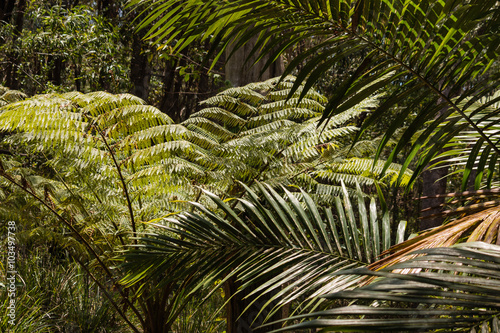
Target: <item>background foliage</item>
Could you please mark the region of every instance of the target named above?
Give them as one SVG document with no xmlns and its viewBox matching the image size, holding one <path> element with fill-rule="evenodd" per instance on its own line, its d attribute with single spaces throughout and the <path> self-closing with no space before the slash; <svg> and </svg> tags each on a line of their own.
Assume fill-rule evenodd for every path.
<svg viewBox="0 0 500 333">
<path fill-rule="evenodd" d="M 220 331 L 260 325 L 263 320 L 273 321 L 255 332 L 320 328 L 324 331 L 359 329 L 386 330 L 498 330 L 498 248 L 486 243 L 498 243 L 498 95 L 497 91 L 500 13 L 497 1 L 332 0 L 266 1 L 132 0 L 129 7 L 119 0 L 71 1 L 6 0 L 0 7 L 0 84 L 0 122 L 0 221 L 19 220 L 19 260 L 31 263 L 18 275 L 20 331 Z M 284 76 L 237 87 L 223 81 L 235 67 L 223 66 L 230 56 L 244 64 L 256 62 L 262 74 L 284 62 Z M 411 217 L 409 230 L 434 228 L 408 238 L 400 217 Z M 416 223 L 419 195 L 428 219 Z M 360 299 L 355 305 L 337 307 L 352 298 Z"/>
</svg>

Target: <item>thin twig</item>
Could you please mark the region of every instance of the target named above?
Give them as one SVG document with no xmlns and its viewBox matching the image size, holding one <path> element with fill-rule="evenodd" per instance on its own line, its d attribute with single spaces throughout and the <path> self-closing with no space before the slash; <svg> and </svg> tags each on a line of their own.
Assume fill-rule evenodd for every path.
<svg viewBox="0 0 500 333">
<path fill-rule="evenodd" d="M 115 309 L 119 314 L 125 321 L 134 332 L 139 333 L 141 332 L 136 328 L 134 324 L 130 322 L 126 315 L 120 308 L 113 299 L 113 298 L 108 292 L 105 287 L 90 271 L 78 258 L 74 257 L 74 258 L 86 272 L 88 276 L 90 276 L 93 281 L 99 286 L 104 293 Z"/>
</svg>

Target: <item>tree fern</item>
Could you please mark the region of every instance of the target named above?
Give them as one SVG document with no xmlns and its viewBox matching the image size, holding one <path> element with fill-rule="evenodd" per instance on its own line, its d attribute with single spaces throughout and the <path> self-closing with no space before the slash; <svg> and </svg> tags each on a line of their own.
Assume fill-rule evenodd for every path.
<svg viewBox="0 0 500 333">
<path fill-rule="evenodd" d="M 139 242 L 132 235 L 151 230 L 153 222 L 181 209 L 191 209 L 185 201 L 194 201 L 211 209 L 224 211 L 225 207 L 201 193 L 205 188 L 224 198 L 249 196 L 261 181 L 283 191 L 278 185 L 314 184 L 322 179 L 313 172 L 323 167 L 333 167 L 344 161 L 342 155 L 335 155 L 336 147 L 347 146 L 349 140 L 342 137 L 355 132 L 357 128 L 342 125 L 368 110 L 377 98 L 367 100 L 366 105 L 347 110 L 321 129 L 317 127 L 324 101 L 320 94 L 311 90 L 300 99 L 286 99 L 294 78 L 290 78 L 281 83 L 276 79 L 230 90 L 206 101 L 211 110 L 202 110 L 182 124 L 174 124 L 171 119 L 132 95 L 113 95 L 103 92 L 87 94 L 75 93 L 42 95 L 4 106 L 0 111 L 0 130 L 6 136 L 1 144 L 16 150 L 23 146 L 27 155 L 36 157 L 43 168 L 19 168 L 15 158 L 2 155 L 0 173 L 4 180 L 3 195 L 7 197 L 16 191 L 22 199 L 36 201 L 41 211 L 49 212 L 61 222 L 84 247 L 90 262 L 96 262 L 109 284 L 114 286 L 143 327 L 154 324 L 139 311 L 116 283 L 116 271 L 110 271 L 109 260 L 127 245 Z M 177 306 L 171 309 L 159 308 L 160 316 L 168 316 L 169 326 L 196 290 L 206 285 L 194 284 L 193 276 L 179 274 L 179 280 L 163 290 Z M 347 166 L 338 172 L 339 176 L 320 184 L 343 190 L 339 186 L 343 179 L 349 179 L 352 188 L 358 180 L 371 179 L 373 183 L 382 181 L 377 173 L 362 174 L 373 169 L 368 162 L 356 168 Z M 358 232 L 350 214 L 344 223 L 343 238 L 354 240 L 349 252 L 354 261 L 369 262 L 377 251 L 361 252 L 360 243 L 372 243 L 364 233 L 361 240 L 349 234 Z M 132 288 L 131 292 L 142 307 L 163 297 L 161 293 L 148 294 L 154 290 Z M 339 203 L 330 192 L 319 192 L 312 186 L 314 198 L 325 203 Z M 299 278 L 293 285 L 303 285 L 304 293 L 294 293 L 294 298 L 313 291 L 321 283 L 309 288 Z M 276 232 L 273 219 L 265 222 L 271 230 L 266 231 L 260 227 L 258 232 L 267 237 Z M 312 200 L 302 192 L 303 204 L 312 209 Z M 308 225 L 310 237 L 319 237 L 313 227 Z M 193 287 L 185 298 L 186 284 Z M 266 124 L 259 117 L 271 115 Z M 93 276 L 90 268 L 82 261 L 82 266 Z M 313 246 L 307 235 L 304 245 Z M 127 320 L 119 307 L 114 308 Z M 186 268 L 179 263 L 181 272 Z"/>
<path fill-rule="evenodd" d="M 129 231 L 137 230 L 136 217 L 144 222 L 183 207 L 181 202 L 199 197 L 200 191 L 196 186 L 201 186 L 227 197 L 243 195 L 237 181 L 253 186 L 256 179 L 270 184 L 299 185 L 311 191 L 314 198 L 332 204 L 331 194 L 338 194 L 340 180 L 353 187 L 356 182 L 363 184 L 377 183 L 393 177 L 401 168 L 395 164 L 384 177 L 380 166 L 374 165 L 367 159 L 345 159 L 349 140 L 345 138 L 355 132 L 357 128 L 344 124 L 377 104 L 377 96 L 336 116 L 325 127 L 317 128 L 326 99 L 314 90 L 301 90 L 289 99 L 290 90 L 294 85 L 294 78 L 290 77 L 283 80 L 273 79 L 239 88 L 232 88 L 205 101 L 206 107 L 181 124 L 174 124 L 170 118 L 132 95 L 113 95 L 102 92 L 39 95 L 27 100 L 5 106 L 0 112 L 0 130 L 10 132 L 3 142 L 14 147 L 27 143 L 30 149 L 47 157 L 47 162 L 56 174 L 49 176 L 77 195 L 81 195 L 93 205 L 114 207 L 115 213 L 128 211 Z M 121 221 L 114 228 L 128 228 Z M 299 100 L 299 93 L 305 96 Z M 154 209 L 156 199 L 158 209 Z"/>
<path fill-rule="evenodd" d="M 0 107 L 4 106 L 11 103 L 19 101 L 26 98 L 28 96 L 27 95 L 19 91 L 15 90 L 11 90 L 7 88 L 0 85 Z"/>
</svg>

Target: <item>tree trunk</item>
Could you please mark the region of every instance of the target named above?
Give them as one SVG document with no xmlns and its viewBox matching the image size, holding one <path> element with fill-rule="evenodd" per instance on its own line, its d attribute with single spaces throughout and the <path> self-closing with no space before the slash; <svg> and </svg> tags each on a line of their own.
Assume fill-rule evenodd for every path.
<svg viewBox="0 0 500 333">
<path fill-rule="evenodd" d="M 146 101 L 148 100 L 150 86 L 151 68 L 148 60 L 146 55 L 144 54 L 143 50 L 146 46 L 143 42 L 140 36 L 134 33 L 132 37 L 132 54 L 130 70 L 130 75 L 133 86 L 132 94 L 133 94 Z"/>
<path fill-rule="evenodd" d="M 265 333 L 281 327 L 281 325 L 279 324 L 258 329 L 255 329 L 262 324 L 269 311 L 275 306 L 274 302 L 269 305 L 259 314 L 261 310 L 270 299 L 272 294 L 265 295 L 261 297 L 251 305 L 249 309 L 241 316 L 244 310 L 254 301 L 254 297 L 246 298 L 249 292 L 245 292 L 236 294 L 239 284 L 232 278 L 227 281 L 224 286 L 224 291 L 225 295 L 234 295 L 230 300 L 226 306 L 226 314 L 227 322 L 226 333 Z M 273 316 L 270 321 L 278 320 L 286 316 L 287 305 L 285 306 Z"/>
<path fill-rule="evenodd" d="M 447 177 L 449 169 L 448 167 L 441 167 L 437 169 L 428 169 L 422 173 L 423 185 L 422 196 L 434 196 L 438 194 L 442 194 L 447 193 Z M 419 229 L 420 231 L 440 226 L 443 224 L 443 217 L 427 217 L 442 211 L 445 198 L 430 198 L 428 199 L 423 199 L 421 203 L 421 210 L 426 210 L 421 213 L 421 219 L 419 225 Z M 443 114 L 448 110 L 445 105 L 434 118 L 437 118 Z M 447 96 L 451 98 L 451 87 L 448 87 L 442 92 Z M 443 99 L 439 98 L 438 104 L 443 103 Z M 439 152 L 442 153 L 443 149 Z"/>
<path fill-rule="evenodd" d="M 10 22 L 13 12 L 15 5 L 16 0 L 7 0 L 2 3 L 4 4 L 0 6 L 0 21 L 3 21 L 7 23 L 11 23 Z"/>
<path fill-rule="evenodd" d="M 62 84 L 62 73 L 64 69 L 64 60 L 61 56 L 55 55 L 57 56 L 49 56 L 48 64 L 52 67 L 49 71 L 48 75 L 48 79 L 53 85 L 58 86 Z"/>
<path fill-rule="evenodd" d="M 437 169 L 427 170 L 422 173 L 423 185 L 422 196 L 434 196 L 437 194 L 441 194 L 446 193 L 446 186 L 447 178 L 445 177 L 448 173 L 448 168 L 441 168 Z M 420 231 L 436 227 L 441 225 L 444 220 L 440 217 L 436 217 L 428 218 L 428 216 L 439 213 L 442 209 L 442 205 L 444 202 L 445 198 L 431 198 L 427 199 L 423 199 L 421 203 L 421 210 L 427 209 L 421 213 L 421 219 L 419 225 L 419 229 Z"/>
<path fill-rule="evenodd" d="M 178 68 L 186 65 L 186 58 L 181 54 L 180 57 L 172 62 L 168 60 L 166 62 L 163 79 L 163 95 L 160 104 L 160 110 L 164 113 L 166 113 L 176 124 L 186 119 L 188 114 L 185 101 L 185 95 L 180 93 L 183 88 L 183 78 L 178 73 Z"/>
<path fill-rule="evenodd" d="M 80 61 L 74 61 L 74 82 L 76 91 L 82 92 L 82 80 L 80 76 L 81 75 L 80 70 Z"/>
<path fill-rule="evenodd" d="M 112 0 L 98 0 L 96 8 L 97 7 L 99 14 L 108 19 L 113 20 L 117 17 L 117 9 L 118 9 L 114 1 Z"/>
<path fill-rule="evenodd" d="M 265 310 L 256 319 L 257 315 L 266 303 L 270 300 L 271 294 L 263 296 L 250 306 L 242 316 L 243 312 L 250 304 L 253 299 L 245 299 L 246 293 L 241 293 L 235 294 L 238 289 L 238 285 L 235 281 L 230 279 L 224 287 L 226 296 L 231 298 L 226 307 L 227 328 L 226 333 L 264 333 L 281 326 L 271 327 L 267 326 L 263 329 L 254 329 L 261 325 L 269 310 L 273 308 L 273 304 L 267 306 Z M 254 63 L 258 56 L 254 55 L 248 60 L 251 51 L 256 42 L 257 36 L 247 42 L 243 47 L 239 49 L 228 59 L 229 55 L 232 50 L 229 48 L 226 53 L 225 78 L 234 86 L 242 86 L 253 82 L 262 81 L 274 77 L 280 76 L 284 70 L 284 66 L 281 58 L 262 72 L 265 64 L 269 58 L 264 56 L 258 63 Z M 287 307 L 285 306 L 272 317 L 270 321 L 278 320 L 282 318 Z M 258 287 L 258 281 L 254 284 Z"/>
</svg>

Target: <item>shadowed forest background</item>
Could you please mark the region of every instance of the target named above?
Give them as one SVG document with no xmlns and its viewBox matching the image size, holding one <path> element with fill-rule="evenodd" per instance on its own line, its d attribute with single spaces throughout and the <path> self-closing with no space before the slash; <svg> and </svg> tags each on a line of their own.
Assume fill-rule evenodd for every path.
<svg viewBox="0 0 500 333">
<path fill-rule="evenodd" d="M 334 0 L 221 1 L 203 0 L 61 1 L 7 0 L 0 3 L 0 217 L 2 252 L 1 277 L 2 332 L 305 332 L 362 330 L 499 332 L 500 280 L 499 165 L 500 97 L 498 93 L 500 8 L 496 1 Z M 9 324 L 6 262 L 8 221 L 16 222 L 16 325 Z"/>
</svg>

